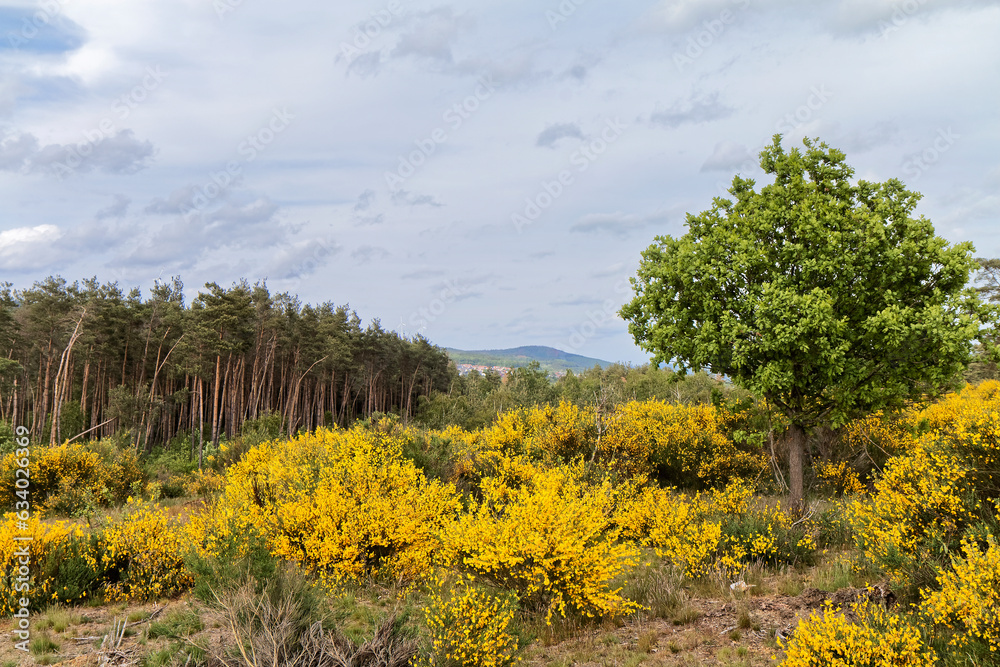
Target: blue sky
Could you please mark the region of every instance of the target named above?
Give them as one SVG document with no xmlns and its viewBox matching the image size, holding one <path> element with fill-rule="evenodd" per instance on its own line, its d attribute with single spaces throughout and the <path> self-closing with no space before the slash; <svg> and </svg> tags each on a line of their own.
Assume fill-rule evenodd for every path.
<svg viewBox="0 0 1000 667">
<path fill-rule="evenodd" d="M 919 209 L 950 242 L 973 241 L 980 256 L 1000 257 L 1000 2 L 949 0 L 718 0 L 490 2 L 162 0 L 46 0 L 34 3 L 4 2 L 0 12 L 0 278 L 22 287 L 54 273 L 72 280 L 91 276 L 148 289 L 156 278 L 182 277 L 190 298 L 205 281 L 266 280 L 272 291 L 293 291 L 305 301 L 348 303 L 365 319 L 379 317 L 384 326 L 455 348 L 497 348 L 536 343 L 609 360 L 645 361 L 614 311 L 629 298 L 628 278 L 656 234 L 684 234 L 684 214 L 706 209 L 737 173 L 760 177 L 754 158 L 775 132 L 786 134 L 786 147 L 815 136 L 846 152 L 860 179 L 898 178 L 925 195 Z"/>
</svg>

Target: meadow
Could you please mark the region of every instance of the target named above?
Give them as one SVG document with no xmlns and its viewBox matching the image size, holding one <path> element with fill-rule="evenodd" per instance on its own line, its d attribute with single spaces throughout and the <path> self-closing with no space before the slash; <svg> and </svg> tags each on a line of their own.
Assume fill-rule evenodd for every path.
<svg viewBox="0 0 1000 667">
<path fill-rule="evenodd" d="M 0 664 L 231 665 L 766 665 L 996 665 L 1000 657 L 1000 383 L 990 380 L 898 411 L 874 414 L 813 436 L 808 504 L 802 515 L 788 510 L 781 469 L 780 420 L 759 401 L 627 401 L 610 408 L 561 402 L 506 410 L 481 428 L 418 426 L 390 414 L 286 437 L 279 418 L 256 419 L 207 454 L 201 470 L 182 446 L 137 454 L 130 442 L 112 439 L 31 447 L 31 516 L 23 527 L 10 494 L 0 532 L 0 558 L 6 564 L 0 586 L 0 631 L 12 638 L 24 593 L 18 591 L 19 535 L 30 534 L 30 642 L 25 653 L 8 640 L 0 648 Z M 13 447 L 0 461 L 0 484 L 14 490 L 20 455 Z"/>
</svg>

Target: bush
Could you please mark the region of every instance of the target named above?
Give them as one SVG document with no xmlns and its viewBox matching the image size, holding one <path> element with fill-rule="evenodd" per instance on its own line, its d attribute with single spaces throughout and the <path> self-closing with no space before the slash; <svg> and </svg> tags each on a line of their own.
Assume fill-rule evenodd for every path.
<svg viewBox="0 0 1000 667">
<path fill-rule="evenodd" d="M 221 507 L 233 517 L 235 530 L 256 525 L 262 527 L 274 555 L 313 567 L 329 583 L 377 577 L 412 580 L 431 574 L 433 554 L 439 547 L 438 531 L 445 521 L 456 513 L 460 503 L 452 486 L 427 480 L 411 461 L 403 457 L 401 437 L 366 430 L 361 425 L 350 430 L 324 429 L 283 442 L 268 443 L 248 452 L 241 462 L 229 471 Z"/>
<path fill-rule="evenodd" d="M 430 634 L 431 650 L 415 662 L 415 667 L 505 667 L 521 661 L 517 654 L 520 642 L 510 628 L 517 611 L 517 600 L 511 593 L 497 597 L 465 580 L 461 580 L 449 587 L 439 579 L 430 594 L 428 604 L 424 610 L 426 624 Z"/>
<path fill-rule="evenodd" d="M 117 449 L 105 441 L 86 445 L 77 443 L 46 447 L 33 447 L 32 452 L 31 489 L 34 508 L 43 511 L 51 511 L 69 515 L 85 512 L 94 508 L 124 502 L 135 486 L 144 484 L 144 473 L 134 452 L 130 449 Z M 17 456 L 12 452 L 0 460 L 0 484 L 13 490 Z M 13 508 L 14 496 L 10 495 L 7 500 L 7 508 Z"/>
<path fill-rule="evenodd" d="M 689 488 L 702 488 L 726 484 L 738 478 L 753 478 L 767 467 L 767 459 L 754 444 L 747 444 L 740 448 L 725 433 L 727 414 L 711 405 L 674 405 L 663 401 L 651 400 L 642 402 L 632 402 L 619 406 L 612 417 L 600 445 L 600 454 L 614 468 L 630 475 L 655 475 L 662 483 Z"/>
<path fill-rule="evenodd" d="M 122 517 L 109 525 L 103 530 L 101 566 L 108 572 L 104 595 L 109 600 L 155 599 L 174 595 L 188 588 L 193 580 L 184 565 L 183 554 L 187 545 L 182 532 L 176 521 L 169 518 L 165 510 L 156 505 L 149 506 L 130 500 Z"/>
<path fill-rule="evenodd" d="M 922 611 L 936 624 L 955 630 L 951 643 L 960 647 L 966 647 L 977 642 L 983 642 L 993 652 L 1000 650 L 1000 544 L 990 535 L 985 550 L 970 541 L 963 544 L 964 558 L 955 558 L 952 572 L 943 572 L 939 579 L 940 591 L 926 593 L 921 606 Z"/>
<path fill-rule="evenodd" d="M 189 550 L 185 558 L 186 567 L 193 577 L 193 595 L 204 602 L 214 603 L 219 595 L 239 588 L 251 580 L 262 584 L 272 580 L 279 567 L 279 561 L 270 552 L 265 538 L 256 530 L 251 529 L 243 532 L 228 530 L 212 540 L 212 551 L 208 552 L 197 548 Z M 257 594 L 263 594 L 263 587 L 258 585 Z"/>
<path fill-rule="evenodd" d="M 827 667 L 934 667 L 936 655 L 923 641 L 919 628 L 911 624 L 907 617 L 887 611 L 879 607 L 863 604 L 855 609 L 860 619 L 858 623 L 851 622 L 828 604 L 821 614 L 813 612 L 809 619 L 801 621 L 787 647 L 782 667 L 812 667 L 821 665 Z"/>
<path fill-rule="evenodd" d="M 25 592 L 30 590 L 31 609 L 36 611 L 51 603 L 74 603 L 92 597 L 103 573 L 95 557 L 100 552 L 92 538 L 85 535 L 79 527 L 63 522 L 42 522 L 35 516 L 22 523 L 14 513 L 6 514 L 0 528 L 0 562 L 4 566 L 0 577 L 0 617 L 6 617 L 18 610 L 20 598 L 26 597 Z M 29 578 L 27 582 L 19 581 L 22 549 L 27 549 L 29 564 L 26 568 Z M 31 537 L 31 540 L 15 541 L 14 537 Z"/>
<path fill-rule="evenodd" d="M 515 593 L 528 610 L 545 612 L 548 623 L 555 614 L 577 613 L 587 617 L 619 615 L 637 606 L 624 598 L 610 584 L 622 570 L 634 564 L 635 551 L 632 546 L 619 543 L 613 516 L 616 495 L 609 481 L 597 487 L 582 482 L 582 466 L 537 471 L 520 487 L 509 487 L 503 480 L 489 479 L 483 482 L 483 499 L 473 503 L 468 511 L 443 530 L 444 552 L 447 562 L 485 582 Z"/>
</svg>

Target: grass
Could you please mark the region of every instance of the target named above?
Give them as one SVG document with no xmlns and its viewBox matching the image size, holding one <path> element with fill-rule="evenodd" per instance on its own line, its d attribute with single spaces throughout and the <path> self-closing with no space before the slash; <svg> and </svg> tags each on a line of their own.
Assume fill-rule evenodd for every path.
<svg viewBox="0 0 1000 667">
<path fill-rule="evenodd" d="M 57 633 L 61 633 L 70 627 L 78 625 L 84 622 L 84 616 L 78 612 L 66 608 L 61 606 L 55 606 L 49 608 L 35 626 L 38 629 L 43 630 L 50 629 Z"/>
<path fill-rule="evenodd" d="M 29 644 L 29 650 L 32 655 L 41 656 L 51 653 L 55 653 L 59 648 L 59 644 L 52 640 L 48 633 L 44 632 L 41 635 L 31 640 Z"/>
<path fill-rule="evenodd" d="M 147 639 L 166 638 L 177 639 L 197 633 L 203 629 L 204 625 L 198 613 L 192 610 L 174 610 L 167 614 L 163 619 L 152 622 L 148 628 L 145 635 Z"/>
</svg>

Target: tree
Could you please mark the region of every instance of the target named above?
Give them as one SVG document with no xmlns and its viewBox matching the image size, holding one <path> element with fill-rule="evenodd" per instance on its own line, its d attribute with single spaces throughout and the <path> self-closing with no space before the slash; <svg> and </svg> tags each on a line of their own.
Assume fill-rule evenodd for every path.
<svg viewBox="0 0 1000 667">
<path fill-rule="evenodd" d="M 882 183 L 852 182 L 853 171 L 842 152 L 806 139 L 805 150 L 784 151 L 779 134 L 760 155 L 762 169 L 776 180 L 755 192 L 754 181 L 736 176 L 729 191 L 734 200 L 716 197 L 710 210 L 687 216 L 688 233 L 678 239 L 661 235 L 643 254 L 637 276 L 631 279 L 636 297 L 620 310 L 638 344 L 654 355 L 654 362 L 675 362 L 681 371 L 709 369 L 762 396 L 787 415 L 791 506 L 801 510 L 803 498 L 803 461 L 807 430 L 820 425 L 836 426 L 861 413 L 900 404 L 905 399 L 941 390 L 968 364 L 973 342 L 994 314 L 966 284 L 976 265 L 969 242 L 952 246 L 935 235 L 930 220 L 910 217 L 921 196 L 894 179 Z"/>
</svg>

